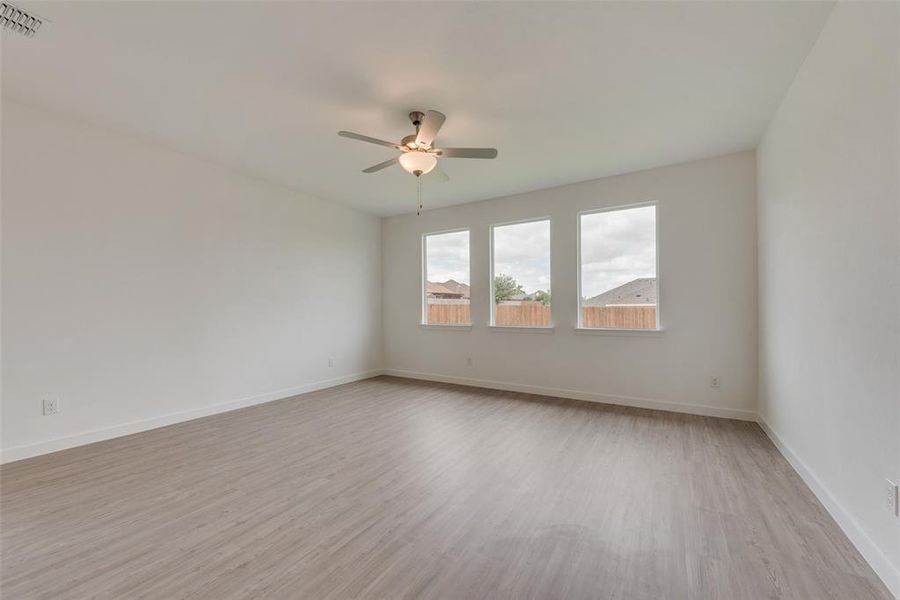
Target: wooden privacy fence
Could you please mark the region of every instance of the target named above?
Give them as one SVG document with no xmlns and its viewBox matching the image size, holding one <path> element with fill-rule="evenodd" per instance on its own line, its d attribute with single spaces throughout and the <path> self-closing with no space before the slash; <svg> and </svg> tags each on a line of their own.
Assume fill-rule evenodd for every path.
<svg viewBox="0 0 900 600">
<path fill-rule="evenodd" d="M 500 304 L 496 305 L 495 314 L 496 325 L 503 326 L 517 326 L 546 327 L 551 325 L 551 307 L 537 302 L 523 302 L 520 304 Z"/>
<path fill-rule="evenodd" d="M 430 324 L 471 324 L 470 308 L 470 304 L 452 303 L 454 304 L 433 303 L 428 303 L 428 309 L 427 322 Z"/>
<path fill-rule="evenodd" d="M 649 306 L 605 306 L 601 307 L 595 306 L 583 307 L 582 326 L 586 328 L 615 328 L 638 329 L 651 329 L 656 328 L 656 308 L 654 304 Z"/>
<path fill-rule="evenodd" d="M 651 329 L 656 327 L 656 306 L 605 306 L 603 307 L 583 307 L 582 326 L 590 328 L 608 328 Z M 506 326 L 530 326 L 537 327 L 551 325 L 551 306 L 535 302 L 524 302 L 520 304 L 500 304 L 496 306 L 495 316 L 497 325 Z M 456 303 L 450 304 L 428 303 L 428 324 L 471 324 L 470 304 Z"/>
</svg>

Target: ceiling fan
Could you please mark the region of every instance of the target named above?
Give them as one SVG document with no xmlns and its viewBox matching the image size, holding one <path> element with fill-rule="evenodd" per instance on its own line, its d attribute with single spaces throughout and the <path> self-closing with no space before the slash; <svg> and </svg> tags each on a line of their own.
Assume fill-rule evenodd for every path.
<svg viewBox="0 0 900 600">
<path fill-rule="evenodd" d="M 498 153 L 495 148 L 433 148 L 434 139 L 446 119 L 445 114 L 432 110 L 426 112 L 416 111 L 409 113 L 409 117 L 416 129 L 415 133 L 404 137 L 399 143 L 395 143 L 347 131 L 339 131 L 338 135 L 349 138 L 393 148 L 402 152 L 399 156 L 375 165 L 363 170 L 364 173 L 373 173 L 399 163 L 403 169 L 417 177 L 432 172 L 440 179 L 445 181 L 450 179 L 437 164 L 437 158 L 463 158 L 494 159 Z"/>
</svg>

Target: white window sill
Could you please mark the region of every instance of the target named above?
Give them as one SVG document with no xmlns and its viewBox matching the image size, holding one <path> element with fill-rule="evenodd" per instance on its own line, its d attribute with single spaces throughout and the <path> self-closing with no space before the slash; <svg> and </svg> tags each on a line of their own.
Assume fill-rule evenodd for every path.
<svg viewBox="0 0 900 600">
<path fill-rule="evenodd" d="M 517 333 L 531 333 L 552 334 L 555 328 L 553 326 L 545 327 L 510 326 L 505 326 L 489 325 L 490 331 Z"/>
<path fill-rule="evenodd" d="M 436 324 L 420 323 L 419 326 L 425 329 L 442 330 L 463 331 L 467 331 L 472 329 L 472 324 Z"/>
<path fill-rule="evenodd" d="M 636 329 L 614 328 L 588 328 L 576 327 L 574 331 L 578 334 L 597 335 L 629 336 L 646 337 L 656 337 L 661 336 L 664 332 L 663 328 L 651 329 Z"/>
</svg>

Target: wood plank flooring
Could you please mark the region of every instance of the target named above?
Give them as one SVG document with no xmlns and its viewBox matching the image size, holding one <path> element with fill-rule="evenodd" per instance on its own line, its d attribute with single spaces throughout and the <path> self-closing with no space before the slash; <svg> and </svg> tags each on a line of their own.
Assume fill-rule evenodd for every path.
<svg viewBox="0 0 900 600">
<path fill-rule="evenodd" d="M 2 599 L 121 598 L 314 598 L 440 598 L 765 599 L 887 599 L 891 595 L 755 423 L 608 406 L 393 378 L 381 377 L 6 465 L 1 468 Z"/>
</svg>

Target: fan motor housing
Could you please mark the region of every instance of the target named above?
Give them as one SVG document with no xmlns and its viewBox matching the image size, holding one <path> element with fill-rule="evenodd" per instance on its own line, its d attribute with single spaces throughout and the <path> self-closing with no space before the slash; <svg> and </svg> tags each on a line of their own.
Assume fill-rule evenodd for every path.
<svg viewBox="0 0 900 600">
<path fill-rule="evenodd" d="M 425 116 L 425 113 L 420 111 L 413 111 L 409 113 L 409 117 L 413 124 L 418 128 L 421 124 Z"/>
</svg>

